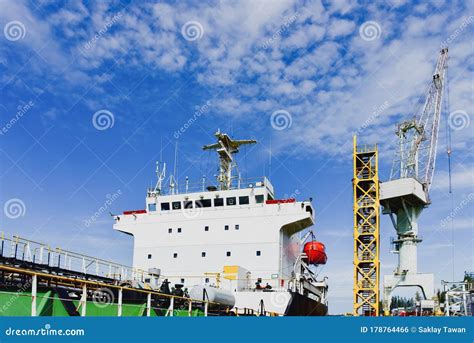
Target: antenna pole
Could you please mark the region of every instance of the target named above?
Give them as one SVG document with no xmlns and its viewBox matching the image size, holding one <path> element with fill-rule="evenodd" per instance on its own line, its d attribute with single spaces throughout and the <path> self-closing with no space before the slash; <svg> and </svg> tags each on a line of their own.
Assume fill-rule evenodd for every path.
<svg viewBox="0 0 474 343">
<path fill-rule="evenodd" d="M 166 174 L 166 163 L 163 163 L 163 166 L 160 172 L 159 163 L 157 160 L 156 165 L 157 183 L 155 187 L 155 191 L 158 191 L 160 195 L 162 192 L 162 182 L 164 181 Z"/>
<path fill-rule="evenodd" d="M 161 135 L 160 140 L 160 162 L 164 161 L 163 160 L 163 140 Z"/>
<path fill-rule="evenodd" d="M 269 173 L 268 175 L 270 179 L 271 177 L 271 170 L 272 154 L 272 141 L 270 136 L 270 141 L 269 158 Z"/>
<path fill-rule="evenodd" d="M 177 171 L 177 153 L 178 145 L 178 141 L 176 141 L 175 144 L 175 148 L 174 165 L 174 172 L 173 174 L 176 179 Z"/>
</svg>

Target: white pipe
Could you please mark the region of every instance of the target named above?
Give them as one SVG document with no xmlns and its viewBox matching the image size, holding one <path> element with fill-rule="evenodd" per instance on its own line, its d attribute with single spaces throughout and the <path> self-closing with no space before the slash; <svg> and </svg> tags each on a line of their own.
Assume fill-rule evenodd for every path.
<svg viewBox="0 0 474 343">
<path fill-rule="evenodd" d="M 118 292 L 118 312 L 117 316 L 122 316 L 122 288 L 120 288 Z"/>
<path fill-rule="evenodd" d="M 86 316 L 86 312 L 87 296 L 87 287 L 85 283 L 83 286 L 83 287 L 81 299 L 80 301 L 81 305 L 81 316 L 84 317 Z"/>
<path fill-rule="evenodd" d="M 147 317 L 150 317 L 151 313 L 151 293 L 148 293 L 147 298 L 147 309 L 146 313 Z"/>
<path fill-rule="evenodd" d="M 32 297 L 31 310 L 31 316 L 37 316 L 37 311 L 36 307 L 37 301 L 37 276 L 35 273 L 32 278 L 32 289 L 31 293 Z"/>
</svg>

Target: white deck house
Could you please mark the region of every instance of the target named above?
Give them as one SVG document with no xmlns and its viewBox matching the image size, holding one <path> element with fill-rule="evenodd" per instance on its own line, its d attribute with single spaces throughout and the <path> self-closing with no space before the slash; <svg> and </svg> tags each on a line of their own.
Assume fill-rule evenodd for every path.
<svg viewBox="0 0 474 343">
<path fill-rule="evenodd" d="M 290 297 L 287 289 L 296 287 L 295 278 L 300 272 L 301 243 L 300 232 L 314 224 L 313 209 L 310 201 L 299 202 L 294 199 L 275 200 L 273 187 L 269 180 L 265 178 L 252 182 L 240 182 L 233 188 L 231 180 L 232 158 L 226 166 L 221 154 L 221 174 L 218 179 L 221 183 L 220 187 L 202 187 L 198 190 L 189 191 L 188 186 L 184 192 L 178 194 L 176 189 L 164 195 L 160 181 L 156 188 L 148 191 L 145 210 L 131 211 L 115 217 L 114 229 L 134 236 L 134 267 L 146 270 L 153 268 L 160 269 L 162 279 L 166 278 L 173 284 L 182 284 L 189 289 L 195 285 L 205 285 L 214 286 L 234 292 L 237 307 L 258 308 L 260 300 L 264 300 L 267 310 L 283 313 Z M 273 292 L 255 292 L 257 281 L 263 286 L 270 285 Z M 227 149 L 225 139 L 218 137 L 221 144 Z M 229 146 L 237 141 L 228 140 Z M 227 156 L 231 156 L 237 151 L 231 151 Z M 281 291 L 277 297 L 274 291 Z"/>
</svg>

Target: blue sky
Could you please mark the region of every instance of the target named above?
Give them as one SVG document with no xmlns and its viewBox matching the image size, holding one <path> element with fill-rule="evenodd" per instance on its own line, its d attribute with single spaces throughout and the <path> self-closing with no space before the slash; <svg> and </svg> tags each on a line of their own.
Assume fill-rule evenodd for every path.
<svg viewBox="0 0 474 343">
<path fill-rule="evenodd" d="M 411 117 L 429 82 L 440 47 L 449 44 L 449 107 L 444 107 L 440 133 L 437 168 L 431 193 L 433 204 L 421 216 L 420 233 L 424 240 L 419 249 L 419 271 L 436 272 L 436 282 L 453 279 L 461 279 L 464 271 L 473 269 L 473 127 L 473 46 L 474 10 L 472 2 L 344 1 L 139 2 L 119 1 L 98 2 L 0 1 L 0 85 L 0 151 L 1 157 L 0 176 L 1 230 L 60 247 L 131 264 L 132 238 L 113 231 L 111 217 L 102 214 L 89 225 L 85 224 L 106 201 L 119 191 L 111 206 L 111 212 L 143 208 L 146 188 L 155 182 L 155 160 L 163 159 L 172 169 L 176 142 L 178 149 L 177 179 L 199 180 L 203 176 L 214 177 L 216 157 L 200 148 L 211 142 L 218 128 L 239 138 L 256 138 L 259 144 L 242 150 L 238 160 L 243 177 L 270 175 L 279 197 L 295 194 L 301 199 L 313 198 L 316 211 L 315 233 L 327 246 L 329 260 L 322 273 L 329 277 L 331 313 L 351 311 L 352 304 L 352 134 L 358 133 L 360 143 L 379 144 L 382 181 L 388 178 L 393 157 L 396 122 Z M 389 253 L 389 240 L 395 233 L 386 217 L 382 219 L 382 274 L 391 273 L 397 257 Z M 446 128 L 452 132 L 453 194 L 448 193 L 446 150 Z"/>
</svg>

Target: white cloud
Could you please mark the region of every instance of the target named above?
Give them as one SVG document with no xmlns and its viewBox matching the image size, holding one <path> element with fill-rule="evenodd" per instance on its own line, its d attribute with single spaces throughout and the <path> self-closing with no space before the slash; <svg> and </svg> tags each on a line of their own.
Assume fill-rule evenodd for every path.
<svg viewBox="0 0 474 343">
<path fill-rule="evenodd" d="M 355 27 L 355 23 L 349 20 L 343 19 L 334 19 L 330 24 L 328 31 L 329 35 L 331 38 L 335 38 L 341 36 L 345 36 L 350 34 L 354 32 Z"/>
<path fill-rule="evenodd" d="M 175 23 L 176 17 L 176 13 L 175 9 L 171 6 L 167 4 L 163 3 L 158 3 L 153 6 L 153 11 L 156 18 L 158 18 L 159 24 L 159 26 L 166 30 L 172 30 L 176 29 L 176 21 Z"/>
<path fill-rule="evenodd" d="M 455 230 L 473 230 L 474 228 L 474 218 L 454 218 L 452 228 Z M 451 228 L 450 226 L 449 229 Z"/>
<path fill-rule="evenodd" d="M 338 13 L 343 15 L 348 13 L 357 6 L 357 2 L 353 0 L 335 0 L 330 2 L 329 11 L 331 13 Z"/>
<path fill-rule="evenodd" d="M 474 191 L 474 173 L 472 169 L 461 164 L 453 165 L 453 169 L 451 177 L 451 181 L 452 189 L 456 191 Z M 444 170 L 440 170 L 436 172 L 433 178 L 433 184 L 431 188 L 432 192 L 438 191 L 445 192 L 449 190 L 449 175 L 448 171 Z"/>
<path fill-rule="evenodd" d="M 319 1 L 304 3 L 293 1 L 261 2 L 243 1 L 238 3 L 220 2 L 210 6 L 204 3 L 193 6 L 163 3 L 151 5 L 135 3 L 123 11 L 123 16 L 84 53 L 83 47 L 119 9 L 107 3 L 95 4 L 92 9 L 79 4 L 66 6 L 47 18 L 37 18 L 26 6 L 8 2 L 1 16 L 14 18 L 17 13 L 22 13 L 32 28 L 32 46 L 39 49 L 39 42 L 52 40 L 48 50 L 53 66 L 60 72 L 67 64 L 67 50 L 60 51 L 52 28 L 78 32 L 79 41 L 72 51 L 76 69 L 67 72 L 69 83 L 88 84 L 97 81 L 97 89 L 106 80 L 93 74 L 108 60 L 126 66 L 175 73 L 196 73 L 195 78 L 210 91 L 221 95 L 215 99 L 215 114 L 227 116 L 237 111 L 243 121 L 262 116 L 253 109 L 270 112 L 283 108 L 291 111 L 294 123 L 289 131 L 281 132 L 274 151 L 288 151 L 287 147 L 300 145 L 311 153 L 345 154 L 350 148 L 350 137 L 373 113 L 374 109 L 387 101 L 390 106 L 370 123 L 370 129 L 359 132 L 365 142 L 377 142 L 381 136 L 393 137 L 394 121 L 411 116 L 417 100 L 424 95 L 426 84 L 430 80 L 440 43 L 454 33 L 465 17 L 463 4 L 448 6 L 436 11 L 430 5 L 414 14 L 400 17 L 400 9 L 409 7 L 401 1 L 394 2 L 394 9 L 388 12 L 384 6 L 372 5 L 368 7 L 370 18 L 360 17 L 361 6 L 353 1 L 335 1 L 325 6 Z M 472 49 L 467 31 L 456 36 L 452 43 L 449 76 L 455 80 L 450 84 L 451 109 L 473 109 L 473 86 L 468 77 L 473 72 L 466 68 L 472 60 Z M 359 35 L 358 24 L 368 19 L 377 21 L 382 29 L 381 38 L 365 42 Z M 181 26 L 189 20 L 199 21 L 203 28 L 202 38 L 192 42 L 182 39 Z M 466 129 L 453 134 L 453 146 L 459 151 L 469 151 L 472 146 L 472 130 Z M 392 140 L 384 139 L 381 149 L 389 149 Z M 91 25 L 81 25 L 81 19 L 90 21 Z M 107 76 L 107 81 L 113 82 L 113 76 Z"/>
<path fill-rule="evenodd" d="M 59 68 L 63 68 L 69 63 L 61 50 L 59 45 L 54 38 L 51 25 L 47 22 L 37 17 L 27 6 L 20 2 L 0 0 L 0 26 L 3 28 L 8 21 L 19 21 L 24 25 L 26 33 L 24 39 L 14 42 L 23 47 L 31 49 L 41 57 L 40 63 L 47 63 L 56 65 Z M 44 72 L 41 66 L 35 65 L 33 68 L 37 67 L 36 72 Z M 6 49 L 5 45 L 2 50 Z"/>
</svg>

